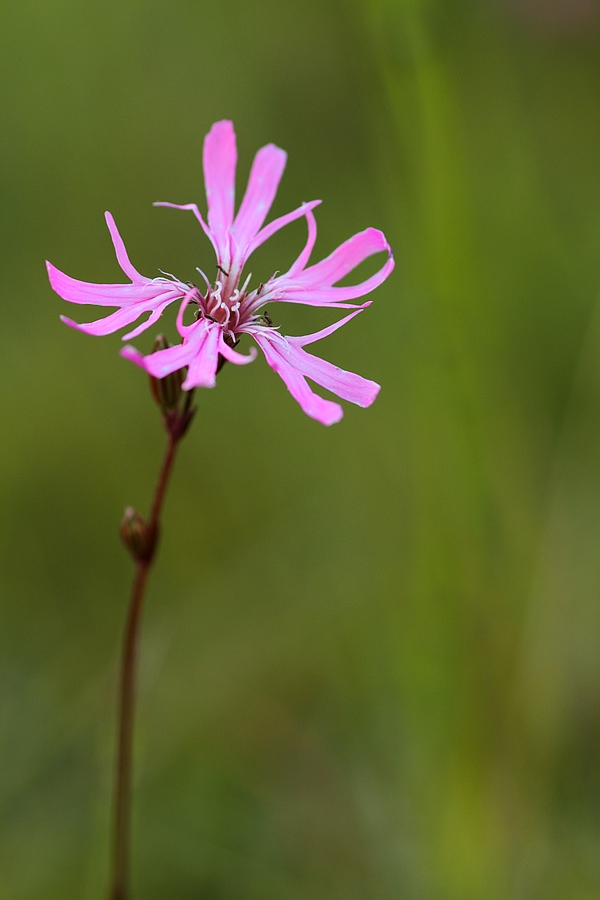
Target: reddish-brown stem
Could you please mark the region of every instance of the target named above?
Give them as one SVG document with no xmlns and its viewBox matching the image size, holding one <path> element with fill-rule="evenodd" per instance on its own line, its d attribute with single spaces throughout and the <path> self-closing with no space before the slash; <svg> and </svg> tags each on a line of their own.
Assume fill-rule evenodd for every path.
<svg viewBox="0 0 600 900">
<path fill-rule="evenodd" d="M 136 666 L 140 619 L 148 573 L 153 561 L 158 537 L 161 511 L 168 482 L 179 440 L 182 436 L 171 429 L 165 455 L 156 487 L 147 528 L 152 537 L 149 551 L 136 561 L 136 570 L 133 583 L 122 650 L 118 721 L 118 741 L 116 762 L 114 806 L 113 864 L 110 900 L 129 900 L 129 857 L 130 833 L 131 785 Z"/>
</svg>

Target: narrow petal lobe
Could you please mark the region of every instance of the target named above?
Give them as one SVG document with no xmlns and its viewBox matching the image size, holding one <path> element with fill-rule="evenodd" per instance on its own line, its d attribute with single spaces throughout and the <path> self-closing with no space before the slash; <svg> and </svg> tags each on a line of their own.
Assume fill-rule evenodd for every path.
<svg viewBox="0 0 600 900">
<path fill-rule="evenodd" d="M 338 404 L 320 397 L 312 391 L 302 373 L 300 372 L 282 356 L 277 345 L 262 334 L 253 335 L 262 350 L 269 365 L 282 379 L 290 392 L 306 414 L 325 425 L 330 425 L 340 421 L 343 416 L 342 407 Z"/>
<path fill-rule="evenodd" d="M 252 167 L 247 188 L 232 229 L 239 247 L 242 252 L 261 228 L 274 200 L 286 164 L 287 154 L 271 143 L 259 150 L 255 157 Z"/>
<path fill-rule="evenodd" d="M 237 160 L 236 140 L 232 122 L 224 120 L 214 124 L 205 139 L 203 153 L 203 163 L 206 193 L 208 206 L 208 225 L 213 233 L 222 253 L 227 251 L 228 232 L 233 222 L 235 187 L 235 175 Z"/>
</svg>

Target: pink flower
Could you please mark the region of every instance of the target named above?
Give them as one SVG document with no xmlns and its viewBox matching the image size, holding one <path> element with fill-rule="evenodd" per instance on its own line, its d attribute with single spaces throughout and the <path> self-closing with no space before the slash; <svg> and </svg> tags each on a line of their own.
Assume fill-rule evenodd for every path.
<svg viewBox="0 0 600 900">
<path fill-rule="evenodd" d="M 246 193 L 234 218 L 234 191 L 237 156 L 233 123 L 224 120 L 215 124 L 204 141 L 203 162 L 208 208 L 207 223 L 196 205 L 154 204 L 192 211 L 212 243 L 217 257 L 217 275 L 214 285 L 201 273 L 206 284 L 201 288 L 169 276 L 151 279 L 143 276 L 132 266 L 111 214 L 105 215 L 120 267 L 132 282 L 128 284 L 93 284 L 72 279 L 47 262 L 51 286 L 65 301 L 119 308 L 113 314 L 91 323 L 81 325 L 64 316 L 64 323 L 90 334 L 108 334 L 131 324 L 146 312 L 151 315 L 123 338 L 134 338 L 157 321 L 164 309 L 173 301 L 181 300 L 176 326 L 183 343 L 145 356 L 132 346 L 125 346 L 120 353 L 159 379 L 174 371 L 188 367 L 183 389 L 215 386 L 220 357 L 238 365 L 253 361 L 257 353 L 254 347 L 246 357 L 234 349 L 243 334 L 249 334 L 258 344 L 271 368 L 278 373 L 305 413 L 326 425 L 339 421 L 344 413 L 340 405 L 314 394 L 306 378 L 344 399 L 366 408 L 377 398 L 379 385 L 305 352 L 304 346 L 327 336 L 362 311 L 371 301 L 359 304 L 349 302 L 367 294 L 384 281 L 394 268 L 393 256 L 383 233 L 371 227 L 353 236 L 322 261 L 309 267 L 308 262 L 317 235 L 313 210 L 321 201 L 312 201 L 262 227 L 277 190 L 286 162 L 286 152 L 271 144 L 260 149 L 254 160 Z M 279 229 L 299 218 L 305 216 L 309 230 L 306 245 L 290 269 L 249 291 L 250 276 L 241 284 L 242 271 L 251 253 Z M 308 336 L 283 337 L 263 310 L 267 303 L 287 302 L 354 310 L 333 325 Z M 334 286 L 362 261 L 384 250 L 388 257 L 378 272 L 358 285 L 343 288 Z M 184 325 L 184 311 L 189 304 L 196 306 L 194 323 Z"/>
</svg>

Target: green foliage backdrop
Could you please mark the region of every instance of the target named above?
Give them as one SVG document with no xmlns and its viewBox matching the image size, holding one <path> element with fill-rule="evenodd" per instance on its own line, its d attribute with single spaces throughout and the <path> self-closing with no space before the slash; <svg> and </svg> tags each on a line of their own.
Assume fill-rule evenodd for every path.
<svg viewBox="0 0 600 900">
<path fill-rule="evenodd" d="M 347 408 L 343 422 L 327 430 L 304 416 L 262 360 L 243 370 L 225 366 L 215 391 L 205 391 L 175 474 L 145 615 L 138 726 L 134 858 L 135 896 L 141 900 L 592 900 L 600 895 L 600 182 L 600 32 L 593 5 L 520 0 L 170 0 L 22 0 L 0 10 L 0 510 L 0 897 L 12 900 L 96 899 L 105 897 L 116 661 L 132 567 L 118 541 L 117 524 L 126 503 L 147 510 L 164 441 L 141 371 L 118 357 L 119 338 L 92 339 L 59 324 L 65 306 L 46 284 L 44 258 L 76 277 L 104 282 L 120 278 L 102 215 L 110 208 L 140 272 L 175 271 L 183 280 L 213 265 L 211 249 L 191 216 L 150 207 L 153 200 L 203 203 L 202 137 L 217 118 L 234 119 L 240 153 L 239 194 L 257 148 L 272 140 L 290 153 L 274 214 L 320 196 L 318 256 L 369 224 L 384 229 L 396 251 L 397 269 L 367 312 L 316 349 L 330 360 L 383 383 L 381 396 L 370 410 Z M 261 249 L 251 267 L 258 279 L 283 269 L 305 238 L 300 222 Z M 311 332 L 328 320 L 318 310 L 281 310 L 289 333 Z"/>
</svg>

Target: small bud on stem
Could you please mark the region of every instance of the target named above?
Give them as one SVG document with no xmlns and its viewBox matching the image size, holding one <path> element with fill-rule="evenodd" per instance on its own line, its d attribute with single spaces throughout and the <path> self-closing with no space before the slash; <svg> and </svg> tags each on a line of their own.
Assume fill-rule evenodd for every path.
<svg viewBox="0 0 600 900">
<path fill-rule="evenodd" d="M 135 561 L 150 561 L 153 555 L 156 544 L 157 528 L 149 525 L 141 514 L 132 507 L 127 507 L 120 525 L 120 535 L 124 544 L 131 554 Z"/>
</svg>

